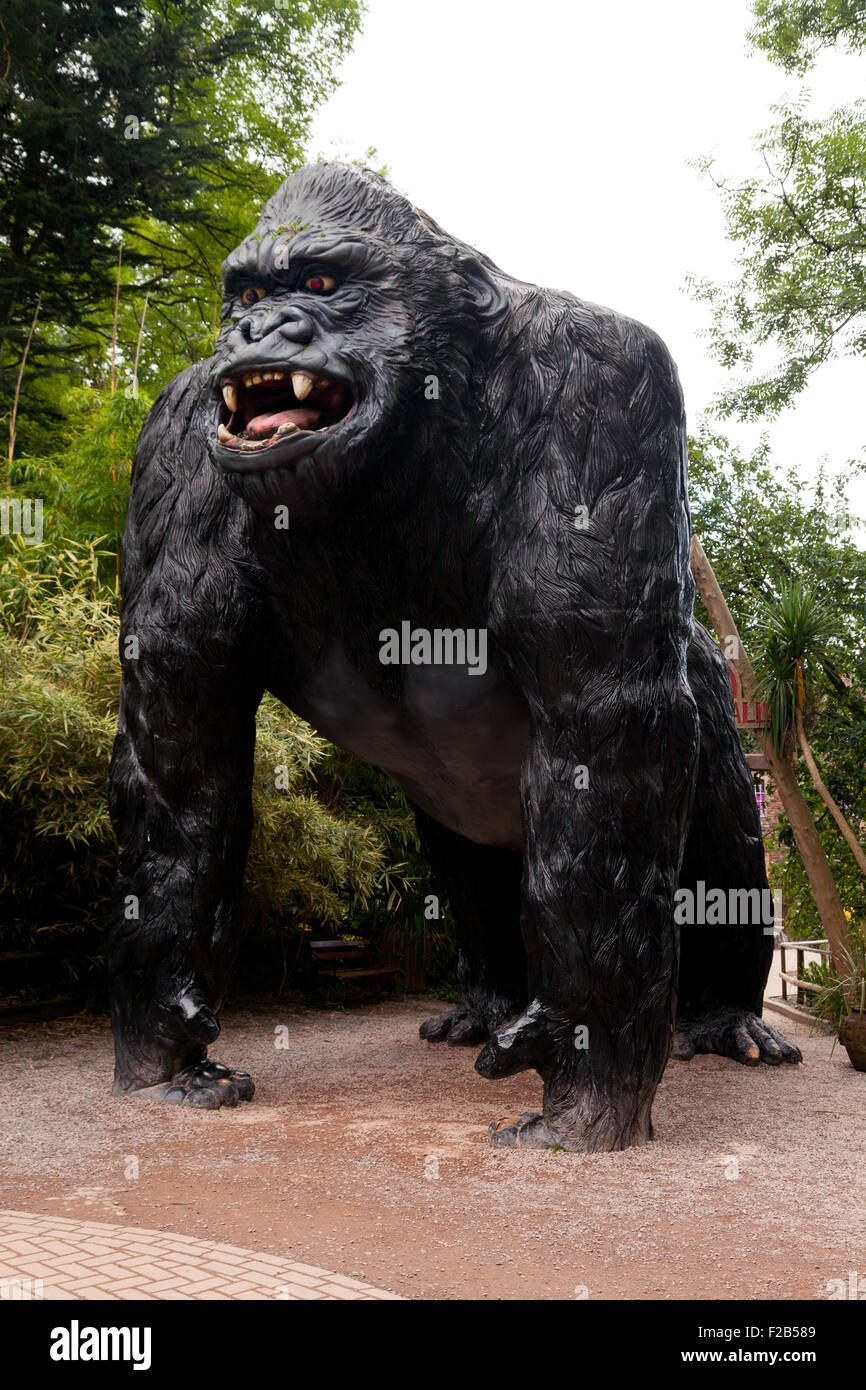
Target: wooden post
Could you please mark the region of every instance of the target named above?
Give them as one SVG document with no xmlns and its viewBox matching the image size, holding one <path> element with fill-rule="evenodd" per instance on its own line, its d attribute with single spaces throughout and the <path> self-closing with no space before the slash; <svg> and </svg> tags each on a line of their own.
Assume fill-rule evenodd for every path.
<svg viewBox="0 0 866 1390">
<path fill-rule="evenodd" d="M 792 829 L 826 934 L 834 968 L 839 978 L 844 981 L 851 973 L 847 953 L 848 925 L 831 870 L 816 827 L 796 777 L 791 759 L 775 751 L 767 730 L 757 729 L 755 731 Z M 695 581 L 724 652 L 734 667 L 745 698 L 753 700 L 758 697 L 757 679 L 710 563 L 697 536 L 691 538 L 690 564 Z"/>
</svg>

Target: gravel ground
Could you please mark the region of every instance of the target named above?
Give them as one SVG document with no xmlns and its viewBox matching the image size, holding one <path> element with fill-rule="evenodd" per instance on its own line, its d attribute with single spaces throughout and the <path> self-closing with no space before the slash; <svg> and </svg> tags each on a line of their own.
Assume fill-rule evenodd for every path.
<svg viewBox="0 0 866 1390">
<path fill-rule="evenodd" d="M 540 1106 L 541 1084 L 533 1072 L 491 1084 L 472 1070 L 476 1050 L 420 1043 L 417 1025 L 443 1004 L 416 1000 L 356 1007 L 347 1014 L 316 1012 L 282 1003 L 228 1014 L 214 1056 L 254 1075 L 256 1100 L 233 1111 L 205 1112 L 110 1098 L 111 1042 L 106 1020 L 78 1018 L 3 1030 L 0 1039 L 4 1092 L 0 1114 L 0 1207 L 167 1230 L 253 1248 L 341 1272 L 409 1297 L 433 1299 L 827 1298 L 827 1281 L 866 1271 L 866 1076 L 853 1072 L 843 1049 L 795 1024 L 782 1025 L 804 1050 L 804 1067 L 748 1069 L 712 1056 L 669 1065 L 655 1101 L 655 1143 L 623 1154 L 595 1155 L 497 1150 L 487 1142 L 491 1118 Z"/>
</svg>

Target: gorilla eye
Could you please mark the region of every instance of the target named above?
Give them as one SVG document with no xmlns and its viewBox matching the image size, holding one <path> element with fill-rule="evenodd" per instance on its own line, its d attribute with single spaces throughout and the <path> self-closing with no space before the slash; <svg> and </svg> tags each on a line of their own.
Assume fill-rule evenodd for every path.
<svg viewBox="0 0 866 1390">
<path fill-rule="evenodd" d="M 305 280 L 304 285 L 305 288 L 315 293 L 326 293 L 333 289 L 336 282 L 334 278 L 326 275 L 316 274 Z"/>
<path fill-rule="evenodd" d="M 242 293 L 240 297 L 243 305 L 247 306 L 251 306 L 264 297 L 265 291 L 262 287 L 256 286 L 248 286 Z"/>
</svg>

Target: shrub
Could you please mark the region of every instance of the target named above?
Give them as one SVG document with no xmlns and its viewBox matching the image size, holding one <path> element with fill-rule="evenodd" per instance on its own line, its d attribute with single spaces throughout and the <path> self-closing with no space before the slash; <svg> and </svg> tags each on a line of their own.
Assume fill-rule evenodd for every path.
<svg viewBox="0 0 866 1390">
<path fill-rule="evenodd" d="M 114 864 L 114 842 L 106 804 L 106 778 L 114 735 L 119 684 L 116 596 L 100 577 L 100 541 L 67 541 L 61 547 L 29 546 L 13 536 L 0 569 L 0 899 L 0 946 L 31 950 L 51 937 L 62 939 L 70 975 L 78 974 L 75 946 L 90 964 L 99 963 Z M 415 890 L 413 876 L 420 864 L 409 805 L 385 776 L 333 748 L 269 695 L 259 708 L 253 793 L 254 827 L 245 883 L 246 911 L 253 926 L 310 918 L 330 929 L 356 931 L 393 922 Z"/>
</svg>

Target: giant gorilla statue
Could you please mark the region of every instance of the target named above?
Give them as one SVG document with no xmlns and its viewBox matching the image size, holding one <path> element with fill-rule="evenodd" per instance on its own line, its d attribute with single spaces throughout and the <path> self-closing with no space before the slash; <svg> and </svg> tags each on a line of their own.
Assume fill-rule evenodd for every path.
<svg viewBox="0 0 866 1390">
<path fill-rule="evenodd" d="M 389 771 L 413 802 L 423 843 L 455 914 L 459 936 L 459 1006 L 421 1027 L 428 1040 L 484 1044 L 475 1067 L 490 1079 L 533 1068 L 544 1078 L 543 1110 L 491 1124 L 494 1142 L 587 1151 L 625 1148 L 651 1138 L 651 1103 L 668 1058 L 710 1051 L 751 1064 L 799 1060 L 798 1050 L 759 1017 L 772 946 L 762 921 L 678 927 L 677 887 L 766 890 L 763 850 L 751 781 L 736 734 L 726 662 L 692 614 L 684 411 L 675 368 L 662 342 L 647 328 L 605 308 L 510 278 L 367 170 L 325 163 L 298 170 L 267 203 L 256 230 L 225 260 L 223 326 L 212 358 L 183 372 L 158 398 L 138 442 L 124 545 L 121 707 L 109 787 L 120 861 L 109 955 L 117 1092 L 206 1107 L 252 1098 L 251 1077 L 208 1060 L 237 940 L 239 895 L 249 838 L 256 707 L 267 689 L 339 745 Z"/>
</svg>

